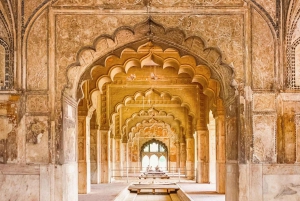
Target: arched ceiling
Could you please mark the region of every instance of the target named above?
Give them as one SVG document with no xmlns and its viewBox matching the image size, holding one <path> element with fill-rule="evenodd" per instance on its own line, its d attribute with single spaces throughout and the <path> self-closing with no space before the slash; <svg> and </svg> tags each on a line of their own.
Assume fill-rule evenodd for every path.
<svg viewBox="0 0 300 201">
<path fill-rule="evenodd" d="M 159 121 L 153 118 L 150 118 L 152 119 L 142 121 L 141 123 L 137 123 L 131 130 L 128 135 L 129 136 L 123 136 L 130 142 L 134 141 L 135 138 L 144 137 L 151 139 L 152 138 L 165 138 L 165 137 L 169 138 L 173 141 L 179 141 L 181 136 L 182 136 L 182 133 L 178 133 L 176 132 L 174 127 L 167 123 L 162 121 Z"/>
<path fill-rule="evenodd" d="M 206 47 L 205 42 L 198 36 L 186 36 L 184 32 L 178 29 L 166 29 L 149 18 L 147 21 L 138 24 L 133 27 L 121 27 L 116 30 L 112 36 L 102 35 L 96 38 L 92 46 L 83 47 L 77 54 L 77 62 L 72 64 L 68 71 L 68 85 L 64 92 L 77 99 L 81 98 L 81 83 L 99 73 L 105 76 L 101 80 L 112 79 L 117 72 L 127 72 L 128 69 L 134 66 L 143 65 L 150 57 L 157 65 L 164 61 L 165 68 L 171 65 L 174 68 L 179 68 L 180 72 L 186 73 L 190 75 L 194 82 L 204 82 L 200 84 L 204 87 L 204 93 L 210 93 L 207 86 L 212 86 L 219 87 L 222 93 L 220 95 L 226 102 L 231 101 L 234 90 L 231 85 L 234 76 L 232 67 L 222 61 L 222 55 L 219 49 L 210 47 Z M 175 66 L 176 63 L 184 61 L 186 56 L 190 58 L 193 57 L 197 67 L 203 66 L 207 69 L 202 69 L 203 78 L 199 78 L 197 70 L 202 68 L 192 68 L 184 66 Z M 156 52 L 154 55 L 152 51 L 147 53 L 148 50 L 143 50 L 142 46 L 147 45 L 150 40 L 153 45 L 152 49 Z M 125 62 L 126 54 L 133 54 L 134 50 L 138 60 L 133 60 Z M 167 61 L 165 57 L 161 57 L 161 54 L 171 54 L 177 52 L 177 57 L 173 57 L 171 61 Z M 110 68 L 96 68 L 98 66 L 108 66 L 112 60 L 115 66 L 112 72 Z M 115 60 L 119 60 L 119 62 L 127 65 L 121 68 Z M 204 76 L 204 70 L 211 75 Z M 212 79 L 204 81 L 207 76 Z M 155 45 L 160 48 L 155 49 Z M 93 70 L 95 67 L 97 70 Z"/>
<path fill-rule="evenodd" d="M 209 110 L 215 110 L 217 101 L 219 100 L 220 88 L 219 84 L 216 80 L 212 79 L 210 69 L 205 65 L 197 65 L 195 58 L 190 55 L 181 56 L 174 48 L 168 48 L 164 50 L 159 46 L 150 41 L 148 41 L 135 50 L 131 49 L 124 49 L 119 57 L 114 55 L 110 55 L 106 58 L 103 66 L 98 63 L 92 68 L 92 79 L 84 83 L 84 88 L 88 87 L 85 97 L 90 97 L 88 102 L 91 110 L 95 110 L 98 117 L 98 125 L 105 127 L 113 126 L 113 131 L 114 135 L 123 139 L 129 139 L 136 135 L 133 128 L 137 125 L 141 123 L 154 118 L 158 121 L 165 122 L 176 134 L 176 139 L 180 139 L 182 135 L 191 135 L 192 129 L 187 129 L 208 123 L 208 116 Z M 110 120 L 106 121 L 102 120 L 103 116 Z"/>
</svg>

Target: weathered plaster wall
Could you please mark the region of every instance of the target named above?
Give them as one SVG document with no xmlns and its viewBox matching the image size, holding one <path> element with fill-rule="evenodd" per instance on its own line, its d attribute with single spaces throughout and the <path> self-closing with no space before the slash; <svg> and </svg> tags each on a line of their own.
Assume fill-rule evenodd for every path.
<svg viewBox="0 0 300 201">
<path fill-rule="evenodd" d="M 72 184 L 78 183 L 73 174 L 77 174 L 75 141 L 76 133 L 76 106 L 72 103 L 63 105 L 64 111 L 62 116 L 61 92 L 67 83 L 67 70 L 69 66 L 77 61 L 77 54 L 83 47 L 92 45 L 96 38 L 102 34 L 112 35 L 117 28 L 123 26 L 133 26 L 148 19 L 149 13 L 146 12 L 145 1 L 130 0 L 117 2 L 108 0 L 56 1 L 51 9 L 51 15 L 46 8 L 41 14 L 35 11 L 47 1 L 36 1 L 24 2 L 24 23 L 32 22 L 32 25 L 25 27 L 24 50 L 24 72 L 22 76 L 24 80 L 25 97 L 22 101 L 23 105 L 14 103 L 4 98 L 0 106 L 0 125 L 7 125 L 0 127 L 0 140 L 8 139 L 10 144 L 7 160 L 10 163 L 21 163 L 48 164 L 56 158 L 65 165 L 58 165 L 54 172 L 51 165 L 37 167 L 34 173 L 30 172 L 22 175 L 20 169 L 13 172 L 5 173 L 6 166 L 1 165 L 1 193 L 7 197 L 19 199 L 19 195 L 9 189 L 16 181 L 23 180 L 22 184 L 16 185 L 20 193 L 28 199 L 39 200 L 39 188 L 42 193 L 50 194 L 59 200 L 76 200 L 77 193 Z M 234 164 L 228 164 L 227 173 L 235 178 L 240 170 L 240 200 L 266 201 L 280 199 L 296 200 L 299 195 L 299 173 L 296 165 L 273 165 L 278 162 L 276 147 L 278 131 L 277 118 L 287 112 L 294 112 L 295 116 L 294 123 L 296 136 L 289 143 L 285 143 L 287 150 L 296 149 L 294 157 L 286 150 L 288 161 L 295 159 L 298 163 L 300 159 L 299 115 L 300 109 L 299 97 L 284 95 L 283 102 L 278 102 L 278 94 L 274 92 L 276 82 L 277 62 L 275 55 L 276 39 L 272 25 L 265 17 L 266 13 L 276 22 L 276 1 L 267 1 L 259 0 L 255 1 L 267 11 L 250 9 L 244 1 L 238 0 L 187 1 L 153 0 L 151 10 L 156 12 L 151 19 L 167 28 L 177 28 L 184 31 L 187 36 L 197 35 L 203 39 L 206 47 L 215 47 L 222 53 L 222 61 L 231 66 L 234 70 L 236 80 L 245 81 L 247 71 L 251 71 L 251 79 L 246 81 L 251 84 L 253 99 L 250 100 L 251 109 L 247 109 L 247 113 L 251 113 L 251 120 L 253 127 L 246 129 L 252 136 L 253 143 L 251 160 L 246 163 L 256 163 L 249 165 L 241 165 L 239 171 Z M 100 56 L 120 45 L 125 44 L 132 32 L 127 35 L 118 35 L 115 40 L 103 40 L 96 48 Z M 9 108 L 14 104 L 20 109 L 25 108 L 26 115 L 17 127 Z M 11 39 L 6 24 L 9 20 L 1 18 L 0 22 L 0 36 L 5 42 Z M 239 158 L 236 149 L 228 150 L 226 159 L 235 161 Z M 235 131 L 237 119 L 232 118 L 227 123 L 227 131 Z M 234 147 L 237 146 L 234 136 L 228 133 L 227 145 Z M 202 6 L 216 6 L 216 8 L 205 8 L 218 13 L 212 14 L 202 10 Z M 129 12 L 114 9 L 110 14 L 106 8 L 129 8 Z M 0 162 L 4 160 L 3 155 L 4 149 L 0 141 Z M 245 35 L 251 31 L 251 46 L 247 42 Z M 293 34 L 293 41 L 300 37 L 297 29 Z M 51 188 L 49 183 L 44 181 L 55 180 L 55 187 Z M 62 154 L 54 156 L 54 149 L 62 150 Z M 171 7 L 174 13 L 168 13 L 163 10 Z M 233 179 L 227 183 L 234 186 L 237 180 Z M 76 6 L 87 6 L 81 11 L 77 10 Z M 80 57 L 80 61 L 86 66 L 85 57 Z M 227 197 L 235 199 L 236 194 L 232 194 Z M 27 191 L 23 191 L 25 184 L 29 187 Z M 290 194 L 284 195 L 285 187 Z M 186 9 L 188 14 L 179 14 Z M 65 127 L 64 133 L 62 129 L 62 120 Z M 247 56 L 248 50 L 251 50 L 251 56 Z M 91 6 L 99 8 L 96 12 Z M 56 104 L 50 102 L 55 98 Z M 51 92 L 50 87 L 56 88 Z M 251 57 L 251 64 L 247 63 Z M 8 166 L 14 168 L 20 168 L 15 166 Z M 250 15 L 251 21 L 247 21 Z"/>
</svg>

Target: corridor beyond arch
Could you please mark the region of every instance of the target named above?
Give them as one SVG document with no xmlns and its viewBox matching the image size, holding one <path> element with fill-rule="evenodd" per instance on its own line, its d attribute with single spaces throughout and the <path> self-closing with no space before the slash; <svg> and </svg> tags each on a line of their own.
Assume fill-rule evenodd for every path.
<svg viewBox="0 0 300 201">
<path fill-rule="evenodd" d="M 142 159 L 142 170 L 145 171 L 158 171 L 156 170 L 163 171 L 167 171 L 168 169 L 167 161 L 168 155 L 168 149 L 166 145 L 162 142 L 158 140 L 154 139 L 153 139 L 144 143 L 141 148 L 140 158 Z"/>
<path fill-rule="evenodd" d="M 205 60 L 202 53 L 192 48 L 188 51 L 184 46 L 175 45 L 170 41 L 162 40 L 165 36 L 151 38 L 142 38 L 114 50 L 114 54 L 109 53 L 87 61 L 92 62 L 88 65 L 73 67 L 68 70 L 69 84 L 65 92 L 74 97 L 81 97 L 81 91 L 84 98 L 80 100 L 78 110 L 78 119 L 84 119 L 83 127 L 85 139 L 78 136 L 78 140 L 83 140 L 86 146 L 77 148 L 79 153 L 85 152 L 85 156 L 79 169 L 80 180 L 84 189 L 82 192 L 89 192 L 90 179 L 93 183 L 104 183 L 109 182 L 112 176 L 123 176 L 124 173 L 143 169 L 143 159 L 139 154 L 141 150 L 141 144 L 150 139 L 159 137 L 169 146 L 169 152 L 166 161 L 166 170 L 175 169 L 184 170 L 187 179 L 196 179 L 200 183 L 209 183 L 209 165 L 210 167 L 209 150 L 209 131 L 207 127 L 209 120 L 208 116 L 211 110 L 216 120 L 216 142 L 217 146 L 216 157 L 216 172 L 217 190 L 220 194 L 225 192 L 225 178 L 231 178 L 235 180 L 236 174 L 226 175 L 225 156 L 226 148 L 225 109 L 224 105 L 236 104 L 231 96 L 234 92 L 229 85 L 231 81 L 227 76 L 222 79 L 219 72 L 211 62 L 220 56 L 217 50 L 211 60 Z M 228 66 L 219 63 L 222 72 L 232 74 L 232 70 Z M 233 138 L 228 142 L 237 140 L 235 132 L 231 132 Z M 88 138 L 93 138 L 96 144 L 88 144 Z M 235 146 L 230 151 L 237 151 Z M 195 36 L 194 41 L 200 39 Z M 161 26 L 154 23 L 153 26 Z M 83 50 L 78 54 L 84 54 Z M 154 22 L 150 19 L 149 24 Z M 77 75 L 73 74 L 76 69 Z M 89 153 L 96 153 L 94 156 Z M 211 52 L 215 51 L 212 47 Z"/>
</svg>

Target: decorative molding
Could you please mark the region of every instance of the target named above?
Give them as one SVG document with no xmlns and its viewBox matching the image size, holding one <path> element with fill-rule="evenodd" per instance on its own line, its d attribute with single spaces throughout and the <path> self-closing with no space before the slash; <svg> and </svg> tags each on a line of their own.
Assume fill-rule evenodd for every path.
<svg viewBox="0 0 300 201">
<path fill-rule="evenodd" d="M 26 107 L 26 112 L 34 112 L 47 113 L 49 111 L 48 104 L 48 95 L 29 95 L 27 96 Z"/>
<path fill-rule="evenodd" d="M 253 96 L 253 101 L 252 108 L 254 112 L 261 112 L 259 113 L 268 112 L 276 112 L 276 104 L 275 106 L 276 98 L 276 94 L 272 93 L 254 93 Z"/>
</svg>

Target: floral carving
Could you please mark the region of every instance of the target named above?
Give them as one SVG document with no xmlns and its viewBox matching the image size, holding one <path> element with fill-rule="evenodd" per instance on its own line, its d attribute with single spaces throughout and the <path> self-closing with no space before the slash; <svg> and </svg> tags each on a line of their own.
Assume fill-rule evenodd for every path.
<svg viewBox="0 0 300 201">
<path fill-rule="evenodd" d="M 30 95 L 27 97 L 26 110 L 28 112 L 47 112 L 48 110 L 48 105 L 47 107 L 48 99 L 47 95 Z"/>
<path fill-rule="evenodd" d="M 42 137 L 47 128 L 47 127 L 45 123 L 40 121 L 37 119 L 33 119 L 33 121 L 31 121 L 27 128 L 28 131 L 26 137 L 26 142 L 29 143 L 37 144 L 40 143 Z"/>
</svg>

